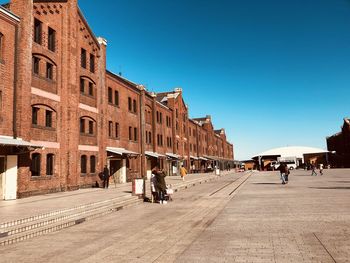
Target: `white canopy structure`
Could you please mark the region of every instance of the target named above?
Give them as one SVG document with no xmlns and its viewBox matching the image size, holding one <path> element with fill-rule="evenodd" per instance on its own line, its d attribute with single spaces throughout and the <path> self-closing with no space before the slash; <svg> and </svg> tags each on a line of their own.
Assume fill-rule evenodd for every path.
<svg viewBox="0 0 350 263">
<path fill-rule="evenodd" d="M 301 146 L 290 146 L 286 147 L 283 147 L 277 148 L 262 152 L 252 157 L 253 158 L 255 158 L 261 156 L 273 156 L 286 157 L 290 157 L 303 158 L 305 153 L 306 154 L 327 153 L 328 151 L 318 148 L 309 147 Z"/>
</svg>

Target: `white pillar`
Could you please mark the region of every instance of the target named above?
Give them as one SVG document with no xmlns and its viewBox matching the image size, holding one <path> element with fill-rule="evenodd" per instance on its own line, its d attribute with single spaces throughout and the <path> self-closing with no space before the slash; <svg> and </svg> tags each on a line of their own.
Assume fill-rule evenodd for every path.
<svg viewBox="0 0 350 263">
<path fill-rule="evenodd" d="M 13 200 L 17 198 L 17 159 L 17 155 L 12 155 L 14 156 L 7 156 L 7 165 L 5 174 L 4 187 L 4 199 L 7 200 Z"/>
<path fill-rule="evenodd" d="M 120 173 L 120 179 L 121 183 L 126 183 L 127 179 L 126 181 L 126 159 L 122 159 L 122 165 Z"/>
</svg>

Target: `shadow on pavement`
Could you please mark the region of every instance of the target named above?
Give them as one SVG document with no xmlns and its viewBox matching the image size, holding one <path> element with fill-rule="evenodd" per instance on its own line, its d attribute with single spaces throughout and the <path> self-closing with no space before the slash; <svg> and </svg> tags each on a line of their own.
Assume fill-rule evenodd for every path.
<svg viewBox="0 0 350 263">
<path fill-rule="evenodd" d="M 254 183 L 252 184 L 263 185 L 279 185 L 282 183 Z"/>
<path fill-rule="evenodd" d="M 350 190 L 350 187 L 310 187 L 308 188 L 314 189 L 329 190 Z"/>
</svg>

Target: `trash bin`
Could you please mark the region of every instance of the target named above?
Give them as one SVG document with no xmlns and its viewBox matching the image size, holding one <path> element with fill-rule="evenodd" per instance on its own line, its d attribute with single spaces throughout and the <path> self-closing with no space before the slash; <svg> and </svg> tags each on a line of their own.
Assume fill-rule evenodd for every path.
<svg viewBox="0 0 350 263">
<path fill-rule="evenodd" d="M 215 175 L 220 175 L 220 169 L 216 169 L 215 171 Z"/>
<path fill-rule="evenodd" d="M 144 191 L 144 179 L 140 178 L 139 178 L 132 180 L 132 194 L 135 195 L 143 195 Z"/>
</svg>

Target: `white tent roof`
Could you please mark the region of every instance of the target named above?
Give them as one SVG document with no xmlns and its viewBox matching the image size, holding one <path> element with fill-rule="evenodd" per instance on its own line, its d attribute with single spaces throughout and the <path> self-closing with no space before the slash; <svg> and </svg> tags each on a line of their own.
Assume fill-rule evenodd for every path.
<svg viewBox="0 0 350 263">
<path fill-rule="evenodd" d="M 291 146 L 287 147 L 283 147 L 277 148 L 262 152 L 252 157 L 265 156 L 275 156 L 288 157 L 292 157 L 303 158 L 304 153 L 305 154 L 324 153 L 328 152 L 328 151 L 318 148 L 309 147 L 301 146 Z"/>
</svg>

